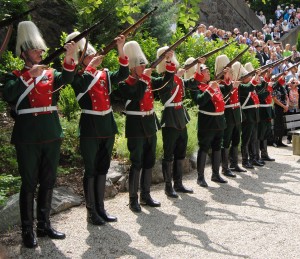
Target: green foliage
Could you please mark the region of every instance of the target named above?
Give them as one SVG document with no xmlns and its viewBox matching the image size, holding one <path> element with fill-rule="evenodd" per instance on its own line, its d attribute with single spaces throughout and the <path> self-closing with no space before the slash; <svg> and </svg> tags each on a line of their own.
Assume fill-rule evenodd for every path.
<svg viewBox="0 0 300 259">
<path fill-rule="evenodd" d="M 19 15 L 30 9 L 28 5 L 28 3 L 31 1 L 27 0 L 1 0 L 0 3 L 0 21 L 6 19 L 18 16 Z M 15 48 L 16 32 L 14 29 L 13 32 L 7 48 L 8 49 L 10 50 Z M 7 28 L 1 28 L 1 33 L 5 32 L 6 34 Z M 22 19 L 27 21 L 28 17 L 25 16 Z M 2 62 L 4 61 L 0 59 L 1 64 L 6 64 Z M 4 38 L 1 38 L 1 40 L 0 44 L 2 44 L 2 39 Z"/>
<path fill-rule="evenodd" d="M 125 137 L 125 122 L 126 116 L 122 115 L 118 113 L 115 113 L 114 116 L 118 127 L 119 133 L 116 137 L 113 152 L 113 158 L 118 159 L 129 159 L 129 152 L 127 146 L 127 140 Z M 194 104 L 189 110 L 189 114 L 191 119 L 187 126 L 189 138 L 188 142 L 187 155 L 188 156 L 192 155 L 197 149 L 198 145 L 197 134 L 195 134 L 197 127 L 196 128 L 197 122 L 197 108 Z M 156 158 L 160 160 L 163 156 L 163 146 L 162 135 L 161 131 L 157 131 L 157 137 Z M 154 105 L 156 114 L 160 120 L 162 115 L 163 107 L 160 101 L 155 101 Z M 188 103 L 192 101 L 188 99 L 183 102 Z"/>
<path fill-rule="evenodd" d="M 118 113 L 114 113 L 114 117 L 116 122 L 119 133 L 119 134 L 116 135 L 115 142 L 113 150 L 113 157 L 119 159 L 125 158 L 125 159 L 129 158 L 129 152 L 127 146 L 127 140 L 125 137 L 125 122 L 126 116 L 122 114 Z"/>
<path fill-rule="evenodd" d="M 18 167 L 16 157 L 16 152 L 14 146 L 10 144 L 10 138 L 12 131 L 11 125 L 3 126 L 3 124 L 1 129 L 0 136 L 0 155 L 1 153 L 0 160 L 0 175 L 8 173 L 14 175 L 14 176 L 18 175 Z M 7 108 L 7 104 L 2 101 L 0 101 L 1 106 L 5 110 L 0 112 L 4 112 L 3 117 L 5 113 L 6 115 L 5 111 Z"/>
<path fill-rule="evenodd" d="M 13 145 L 10 145 L 8 137 L 10 135 L 4 134 L 6 133 L 1 133 L 0 136 L 0 144 L 1 142 L 0 151 L 1 155 L 0 160 L 1 167 L 0 171 L 0 175 L 8 172 L 11 174 L 16 175 L 18 174 L 18 166 L 16 158 L 16 153 L 15 149 Z"/>
<path fill-rule="evenodd" d="M 73 5 L 79 14 L 79 29 L 86 28 L 88 24 L 90 25 L 96 21 L 99 21 L 99 17 L 107 17 L 103 23 L 102 29 L 96 29 L 92 36 L 92 42 L 98 42 L 102 44 L 108 44 L 106 43 L 113 39 L 107 35 L 117 35 L 121 32 L 120 27 L 127 28 L 128 24 L 132 24 L 146 13 L 150 11 L 155 5 L 159 8 L 148 23 L 149 28 L 144 31 L 151 31 L 151 36 L 158 38 L 161 42 L 168 39 L 170 35 L 170 25 L 177 22 L 179 26 L 182 26 L 186 29 L 195 25 L 199 18 L 199 13 L 200 9 L 199 4 L 202 0 L 186 0 L 182 1 L 166 0 L 161 1 L 157 0 L 150 1 L 144 0 L 111 0 L 107 1 L 97 0 L 88 0 L 89 4 L 80 0 L 72 0 Z"/>
<path fill-rule="evenodd" d="M 10 51 L 5 51 L 1 57 L 0 70 L 1 73 L 6 73 L 10 72 L 14 70 L 20 70 L 22 69 L 24 65 L 24 61 L 18 57 L 15 57 L 13 53 Z"/>
<path fill-rule="evenodd" d="M 67 164 L 71 167 L 71 166 L 80 165 L 81 163 L 81 158 L 79 150 L 78 125 L 79 118 L 79 114 L 77 114 L 76 118 L 69 120 L 63 117 L 60 119 L 61 123 L 64 133 L 64 139 L 62 143 L 61 150 L 61 163 L 62 165 Z"/>
<path fill-rule="evenodd" d="M 141 9 L 142 13 L 146 13 L 154 9 L 155 6 L 160 6 L 153 15 L 148 18 L 142 27 L 142 33 L 144 34 L 146 33 L 157 39 L 160 44 L 168 43 L 169 42 L 173 32 L 170 28 L 176 28 L 177 22 L 178 5 L 174 4 L 169 1 L 163 2 L 160 0 L 152 0 L 145 4 Z"/>
<path fill-rule="evenodd" d="M 72 119 L 77 118 L 77 115 L 80 110 L 80 108 L 78 102 L 77 102 L 75 94 L 71 86 L 69 85 L 68 85 L 61 90 L 60 91 L 60 96 L 58 104 L 60 110 L 63 116 L 67 118 L 68 122 L 69 121 Z"/>
<path fill-rule="evenodd" d="M 8 197 L 13 194 L 19 192 L 21 184 L 21 179 L 20 177 L 16 177 L 12 175 L 8 174 L 9 175 L 0 175 L 0 206 L 4 206 L 7 199 L 7 197 Z"/>
<path fill-rule="evenodd" d="M 7 108 L 7 104 L 3 101 L 0 99 L 0 113 L 2 113 L 6 112 Z"/>
<path fill-rule="evenodd" d="M 146 33 L 137 33 L 133 39 L 134 40 L 138 42 L 147 58 L 150 63 L 156 59 L 156 52 L 159 47 L 158 40 L 155 38 L 150 36 L 149 33 L 145 32 Z"/>
<path fill-rule="evenodd" d="M 29 0 L 23 1 L 25 0 L 1 0 L 0 9 L 0 20 L 1 20 L 13 17 L 26 11 L 27 9 L 27 3 L 29 3 Z"/>
</svg>

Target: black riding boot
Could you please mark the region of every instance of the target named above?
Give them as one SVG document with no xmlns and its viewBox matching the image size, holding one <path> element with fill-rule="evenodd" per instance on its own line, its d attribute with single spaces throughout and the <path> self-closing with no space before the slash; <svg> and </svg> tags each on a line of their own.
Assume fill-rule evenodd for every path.
<svg viewBox="0 0 300 259">
<path fill-rule="evenodd" d="M 129 174 L 129 208 L 134 212 L 141 212 L 141 208 L 139 203 L 138 200 L 138 191 L 140 174 L 140 170 L 135 168 L 131 166 Z"/>
<path fill-rule="evenodd" d="M 142 172 L 140 180 L 140 204 L 143 205 L 147 205 L 151 207 L 159 207 L 161 206 L 160 202 L 153 200 L 150 194 L 150 189 L 152 181 L 152 168 L 150 169 L 142 169 Z"/>
<path fill-rule="evenodd" d="M 177 198 L 178 198 L 178 194 L 175 191 L 172 186 L 172 177 L 173 163 L 170 161 L 168 161 L 162 160 L 162 170 L 165 183 L 165 193 L 168 197 Z"/>
<path fill-rule="evenodd" d="M 231 163 L 230 167 L 231 171 L 240 172 L 246 172 L 246 170 L 242 169 L 238 164 L 238 156 L 239 152 L 238 151 L 238 146 L 232 146 L 230 150 L 231 162 Z"/>
<path fill-rule="evenodd" d="M 98 214 L 96 209 L 95 192 L 95 178 L 93 177 L 84 177 L 83 180 L 83 184 L 85 197 L 87 212 L 87 222 L 88 222 L 94 225 L 103 225 L 106 223 L 105 222 Z"/>
<path fill-rule="evenodd" d="M 33 248 L 37 246 L 37 241 L 35 235 L 33 231 L 33 215 L 34 197 L 34 193 L 25 191 L 21 188 L 20 192 L 19 203 L 22 228 L 22 240 L 25 247 L 29 248 Z"/>
<path fill-rule="evenodd" d="M 201 186 L 202 187 L 208 187 L 207 183 L 206 183 L 204 174 L 206 161 L 207 153 L 201 150 L 198 151 L 197 160 L 197 171 L 198 173 L 197 184 Z"/>
<path fill-rule="evenodd" d="M 275 161 L 275 159 L 269 157 L 267 149 L 267 140 L 262 140 L 264 141 L 260 141 L 260 145 L 261 155 L 262 160 L 267 161 Z"/>
<path fill-rule="evenodd" d="M 106 180 L 106 176 L 104 173 L 103 175 L 99 175 L 96 177 L 95 186 L 95 190 L 96 206 L 96 210 L 99 216 L 107 222 L 115 222 L 117 221 L 117 217 L 113 216 L 108 214 L 104 208 L 104 200 L 105 190 Z"/>
<path fill-rule="evenodd" d="M 262 166 L 266 163 L 264 161 L 260 161 L 259 155 L 259 151 L 258 142 L 256 141 L 254 141 L 249 144 L 250 148 L 250 163 L 253 165 L 258 166 Z"/>
<path fill-rule="evenodd" d="M 212 175 L 211 180 L 215 182 L 222 183 L 227 183 L 227 181 L 222 178 L 219 173 L 219 171 L 221 160 L 221 150 L 217 151 L 212 151 Z"/>
<path fill-rule="evenodd" d="M 256 143 L 255 148 L 256 148 L 255 153 L 256 160 L 263 165 L 265 165 L 265 161 L 262 160 L 260 156 L 260 141 L 259 139 Z"/>
<path fill-rule="evenodd" d="M 184 159 L 180 159 L 182 160 L 175 160 L 173 164 L 173 173 L 174 187 L 175 191 L 185 193 L 193 193 L 193 190 L 190 188 L 185 187 L 182 183 L 183 171 L 184 163 Z"/>
<path fill-rule="evenodd" d="M 222 148 L 221 152 L 222 160 L 222 171 L 225 176 L 232 177 L 236 177 L 236 175 L 230 170 L 228 166 L 229 154 L 229 148 Z"/>
<path fill-rule="evenodd" d="M 247 147 L 243 147 L 242 145 L 241 149 L 242 157 L 242 166 L 245 168 L 252 169 L 254 168 L 252 164 L 249 161 L 249 154 L 248 149 Z"/>
<path fill-rule="evenodd" d="M 45 190 L 40 187 L 39 188 L 37 200 L 37 236 L 40 237 L 48 236 L 52 239 L 63 239 L 66 237 L 65 234 L 58 231 L 52 228 L 50 221 L 50 215 L 51 205 L 52 199 L 53 189 L 47 189 Z"/>
</svg>

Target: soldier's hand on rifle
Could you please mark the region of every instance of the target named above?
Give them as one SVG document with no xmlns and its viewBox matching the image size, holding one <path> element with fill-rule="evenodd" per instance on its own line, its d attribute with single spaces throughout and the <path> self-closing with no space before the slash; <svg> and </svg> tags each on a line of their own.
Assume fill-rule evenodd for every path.
<svg viewBox="0 0 300 259">
<path fill-rule="evenodd" d="M 102 62 L 104 57 L 103 55 L 97 55 L 99 56 L 94 56 L 90 62 L 89 65 L 90 66 L 94 68 L 96 68 L 100 65 L 101 65 Z"/>
<path fill-rule="evenodd" d="M 182 77 L 184 75 L 185 71 L 184 69 L 180 68 L 179 68 L 176 74 L 177 77 Z"/>
<path fill-rule="evenodd" d="M 68 64 L 72 64 L 73 59 L 75 51 L 77 47 L 76 43 L 73 41 L 71 41 L 71 42 L 64 45 L 64 47 L 66 50 L 65 62 Z"/>
<path fill-rule="evenodd" d="M 198 59 L 198 64 L 205 64 L 206 60 L 206 58 L 204 57 Z"/>
<path fill-rule="evenodd" d="M 38 77 L 39 76 L 44 72 L 42 71 L 48 68 L 46 65 L 40 65 L 36 64 L 34 65 L 33 65 L 29 71 L 31 77 L 34 78 Z"/>
<path fill-rule="evenodd" d="M 119 45 L 123 46 L 125 43 L 126 37 L 123 35 L 121 35 L 117 37 L 113 40 L 115 40 L 117 45 Z"/>
<path fill-rule="evenodd" d="M 119 36 L 114 39 L 116 42 L 118 50 L 119 56 L 120 57 L 124 59 L 125 58 L 125 54 L 123 49 L 126 39 L 127 38 L 123 35 L 121 35 Z"/>
<path fill-rule="evenodd" d="M 256 75 L 259 76 L 260 76 L 262 71 L 259 69 L 256 71 Z"/>
<path fill-rule="evenodd" d="M 151 77 L 151 76 L 153 69 L 151 68 L 147 68 L 143 71 L 143 75 L 144 74 L 149 77 Z"/>
</svg>

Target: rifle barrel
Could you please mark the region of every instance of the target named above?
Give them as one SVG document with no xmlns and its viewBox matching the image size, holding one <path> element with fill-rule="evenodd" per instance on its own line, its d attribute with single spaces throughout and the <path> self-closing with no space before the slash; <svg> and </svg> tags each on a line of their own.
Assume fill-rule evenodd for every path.
<svg viewBox="0 0 300 259">
<path fill-rule="evenodd" d="M 85 37 L 106 19 L 104 17 L 103 19 L 99 21 L 92 26 L 82 32 L 71 40 L 69 40 L 66 44 L 71 42 L 72 41 L 76 42 L 75 43 L 79 41 L 83 38 Z M 39 63 L 42 64 L 47 65 L 57 57 L 63 53 L 65 52 L 65 48 L 62 46 L 56 50 L 51 54 Z"/>
<path fill-rule="evenodd" d="M 201 58 L 207 58 L 211 56 L 221 50 L 225 48 L 234 42 L 236 41 L 232 41 L 226 44 L 221 47 L 211 51 L 197 58 L 192 62 L 190 64 L 186 64 L 183 68 L 183 69 L 187 70 L 189 69 L 198 63 L 198 60 Z"/>
<path fill-rule="evenodd" d="M 287 72 L 296 67 L 299 66 L 300 62 L 300 61 L 298 62 L 292 66 L 288 68 L 288 69 L 283 72 L 278 74 L 274 77 L 271 79 L 274 81 L 278 80 L 279 78 Z"/>
<path fill-rule="evenodd" d="M 141 18 L 135 23 L 128 28 L 126 29 L 118 35 L 123 35 L 127 37 L 131 31 L 135 30 L 137 28 L 151 15 L 156 11 L 158 7 L 156 5 L 155 8 L 151 11 L 149 12 Z M 97 52 L 97 55 L 105 55 L 116 46 L 116 40 L 112 40 L 110 43 L 101 50 Z"/>
<path fill-rule="evenodd" d="M 260 67 L 250 72 L 244 76 L 239 79 L 242 80 L 243 80 L 248 77 L 254 75 L 257 71 L 258 70 L 263 70 L 262 74 L 263 73 L 265 73 L 268 68 L 272 67 L 272 68 L 287 60 L 291 58 L 291 56 L 284 58 L 268 64 Z"/>
</svg>

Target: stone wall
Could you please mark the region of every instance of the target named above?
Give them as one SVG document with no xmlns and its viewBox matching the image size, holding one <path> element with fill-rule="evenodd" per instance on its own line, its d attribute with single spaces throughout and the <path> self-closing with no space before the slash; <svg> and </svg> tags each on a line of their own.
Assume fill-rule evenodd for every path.
<svg viewBox="0 0 300 259">
<path fill-rule="evenodd" d="M 296 45 L 297 43 L 298 32 L 299 34 L 300 32 L 300 26 L 297 27 L 293 29 L 287 34 L 283 36 L 280 40 L 280 42 L 282 42 L 283 47 L 288 43 L 292 45 Z"/>
<path fill-rule="evenodd" d="M 248 7 L 243 0 L 202 0 L 200 7 L 200 22 L 204 23 L 207 25 L 213 25 L 219 28 L 232 31 L 235 27 L 239 28 L 241 32 L 247 31 L 250 32 L 255 29 L 256 30 L 261 30 L 262 24 L 253 11 Z"/>
</svg>

